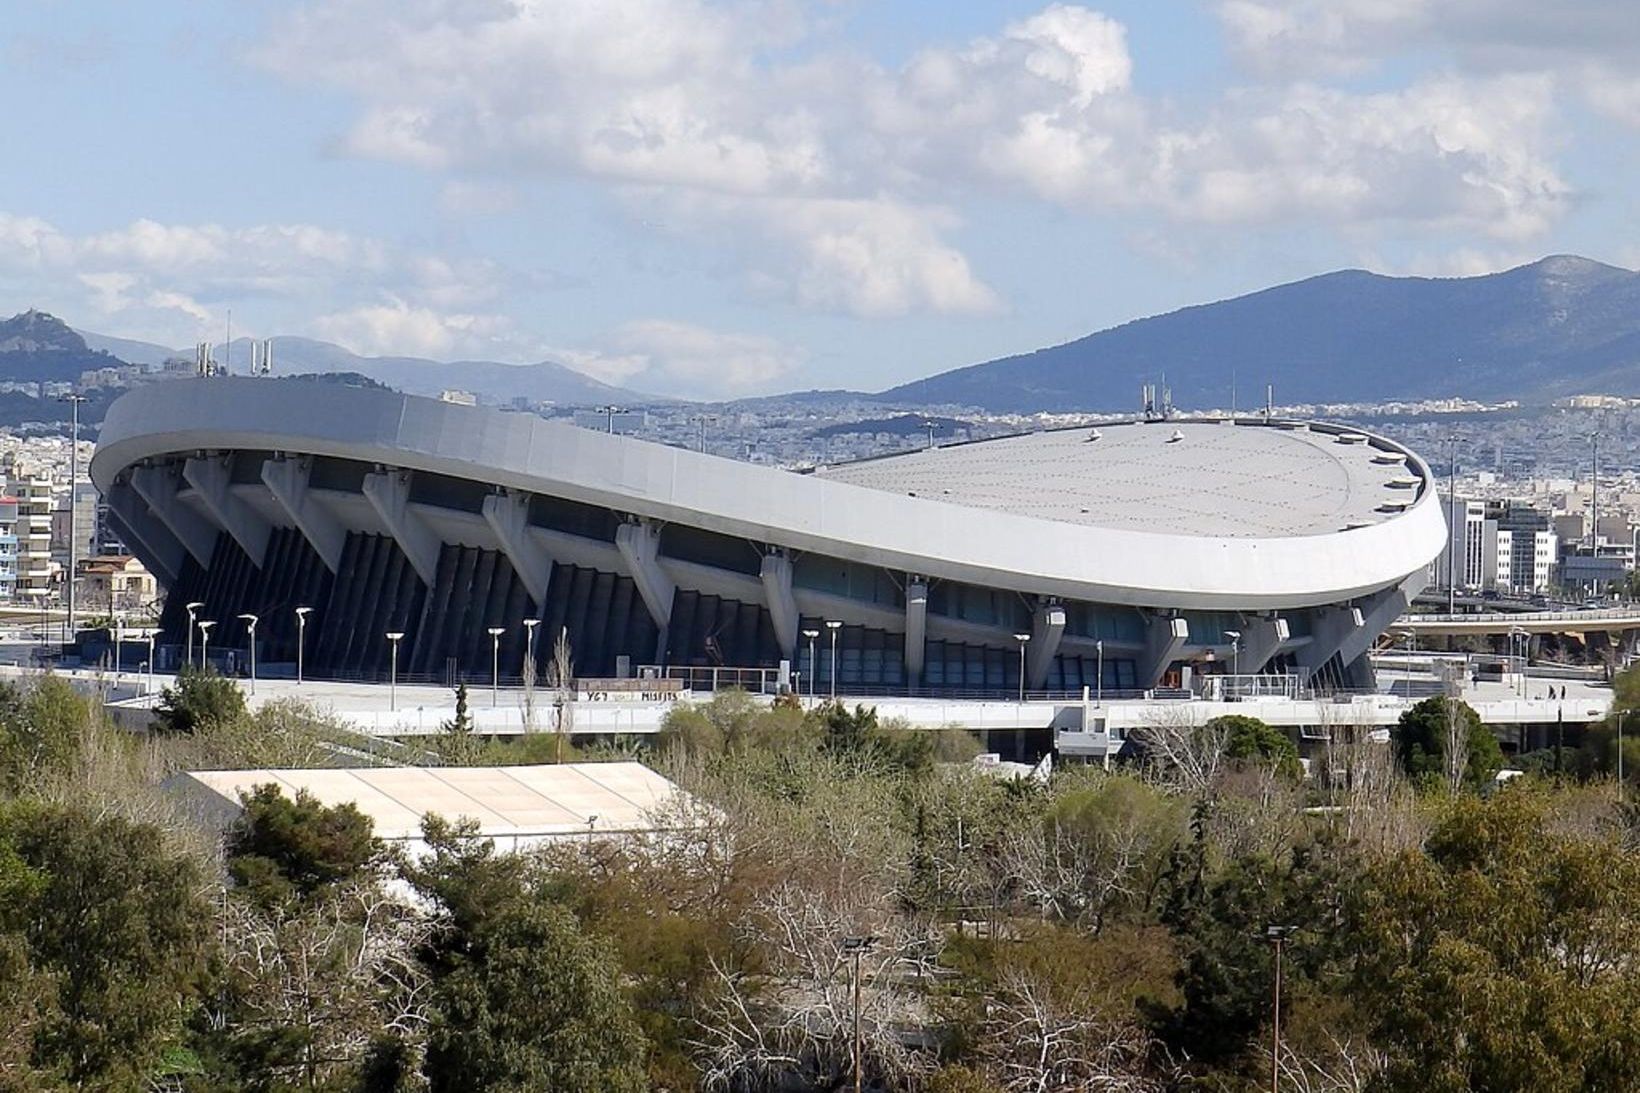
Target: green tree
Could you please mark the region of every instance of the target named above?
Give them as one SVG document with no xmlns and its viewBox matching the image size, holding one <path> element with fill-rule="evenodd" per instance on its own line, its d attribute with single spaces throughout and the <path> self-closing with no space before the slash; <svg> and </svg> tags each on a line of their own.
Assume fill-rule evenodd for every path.
<svg viewBox="0 0 1640 1093">
<path fill-rule="evenodd" d="M 91 703 L 62 678 L 48 673 L 22 689 L 12 684 L 0 684 L 0 786 L 15 792 L 38 786 L 43 781 L 66 774 L 79 756 L 85 732 L 91 719 Z"/>
<path fill-rule="evenodd" d="M 34 1011 L 29 1047 L 32 1067 L 75 1088 L 137 1089 L 161 1067 L 167 1047 L 177 1041 L 183 1012 L 195 993 L 209 931 L 199 929 L 212 916 L 200 898 L 202 877 L 191 861 L 172 852 L 159 829 L 79 807 L 15 802 L 0 804 L 0 967 L 7 967 L 2 1007 L 21 1003 Z"/>
<path fill-rule="evenodd" d="M 1254 717 L 1242 715 L 1224 715 L 1208 721 L 1206 729 L 1225 732 L 1224 758 L 1244 764 L 1273 767 L 1279 774 L 1297 779 L 1302 771 L 1297 746 L 1287 734 Z"/>
<path fill-rule="evenodd" d="M 1631 971 L 1640 960 L 1640 862 L 1612 836 L 1570 833 L 1551 822 L 1550 797 L 1527 786 L 1512 786 L 1489 800 L 1466 797 L 1452 801 L 1422 849 L 1406 851 L 1374 868 L 1345 927 L 1361 956 L 1351 995 L 1376 1026 L 1376 1041 L 1389 1057 L 1382 1087 L 1392 1093 L 1455 1093 L 1476 1089 L 1566 1093 L 1640 1088 L 1640 987 Z"/>
<path fill-rule="evenodd" d="M 462 683 L 455 688 L 455 713 L 452 719 L 441 724 L 440 731 L 431 741 L 434 750 L 445 764 L 458 766 L 471 765 L 476 762 L 483 748 L 482 743 L 475 734 L 466 685 Z"/>
<path fill-rule="evenodd" d="M 351 803 L 325 806 L 303 790 L 292 801 L 275 784 L 257 786 L 243 800 L 242 812 L 225 837 L 229 874 L 257 902 L 269 907 L 295 898 L 306 898 L 330 886 L 355 880 L 383 856 L 383 845 L 373 837 L 372 822 Z"/>
<path fill-rule="evenodd" d="M 442 922 L 426 952 L 433 975 L 433 1013 L 424 1072 L 432 1093 L 473 1089 L 508 1091 L 551 1090 L 567 1093 L 633 1093 L 646 1088 L 644 1061 L 646 1045 L 620 981 L 619 966 L 608 943 L 583 932 L 571 911 L 547 897 L 524 859 L 496 853 L 489 840 L 476 838 L 471 825 L 451 826 L 434 817 L 424 827 L 431 856 L 406 872 L 417 889 L 441 909 Z"/>
<path fill-rule="evenodd" d="M 1445 778 L 1447 771 L 1447 746 L 1454 726 L 1465 744 L 1466 758 L 1463 768 L 1463 781 L 1472 788 L 1488 784 L 1503 765 L 1502 753 L 1495 736 L 1482 723 L 1478 714 L 1466 703 L 1458 702 L 1455 716 L 1462 720 L 1455 727 L 1449 718 L 1448 698 L 1436 695 L 1419 702 L 1401 715 L 1395 737 L 1396 755 L 1404 771 L 1413 779 Z"/>
<path fill-rule="evenodd" d="M 154 711 L 153 731 L 165 735 L 191 735 L 206 728 L 234 721 L 245 716 L 246 706 L 243 693 L 234 681 L 219 675 L 212 669 L 199 670 L 185 665 L 172 685 L 163 689 Z"/>
</svg>

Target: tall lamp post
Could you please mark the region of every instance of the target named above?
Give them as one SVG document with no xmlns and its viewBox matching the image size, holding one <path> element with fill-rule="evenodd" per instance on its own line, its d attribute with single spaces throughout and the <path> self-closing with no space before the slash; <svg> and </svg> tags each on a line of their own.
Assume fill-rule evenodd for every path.
<svg viewBox="0 0 1640 1093">
<path fill-rule="evenodd" d="M 250 686 L 250 691 L 253 697 L 256 693 L 257 672 L 256 629 L 259 618 L 255 613 L 242 613 L 237 617 L 246 622 L 249 648 Z"/>
<path fill-rule="evenodd" d="M 840 620 L 829 620 L 824 624 L 830 632 L 831 651 L 830 656 L 830 700 L 835 703 L 837 690 L 837 650 L 838 634 L 843 624 Z"/>
<path fill-rule="evenodd" d="M 396 669 L 399 645 L 405 634 L 401 631 L 392 631 L 385 634 L 391 645 L 390 662 L 390 711 L 396 711 Z"/>
<path fill-rule="evenodd" d="M 208 653 L 208 644 L 210 629 L 216 625 L 215 620 L 202 620 L 197 624 L 201 635 L 201 670 L 208 670 L 209 666 Z"/>
<path fill-rule="evenodd" d="M 527 618 L 521 621 L 526 631 L 526 663 L 533 666 L 534 662 L 534 633 L 541 620 L 533 618 Z"/>
<path fill-rule="evenodd" d="M 1287 925 L 1268 925 L 1264 932 L 1264 938 L 1274 949 L 1274 972 L 1272 988 L 1272 1021 L 1271 1092 L 1279 1093 L 1279 1068 L 1281 1033 L 1281 1016 L 1280 1001 L 1282 978 L 1282 960 L 1284 944 L 1297 927 Z"/>
<path fill-rule="evenodd" d="M 487 628 L 487 632 L 492 638 L 492 709 L 498 705 L 499 678 L 499 638 L 505 632 L 503 627 L 493 626 Z"/>
<path fill-rule="evenodd" d="M 1622 709 L 1618 712 L 1617 727 L 1617 776 L 1619 800 L 1624 800 L 1624 768 L 1623 745 L 1623 726 L 1627 711 Z"/>
<path fill-rule="evenodd" d="M 811 706 L 814 696 L 815 681 L 818 674 L 816 660 L 816 640 L 819 634 L 819 629 L 803 629 L 802 634 L 808 639 L 809 651 L 810 655 L 808 677 Z"/>
<path fill-rule="evenodd" d="M 1025 697 L 1026 669 L 1026 647 L 1032 636 L 1025 632 L 1016 632 L 1013 636 L 1018 643 L 1019 649 L 1019 674 L 1018 701 L 1023 704 Z"/>
<path fill-rule="evenodd" d="M 1239 643 L 1243 634 L 1238 630 L 1225 630 L 1223 635 L 1231 641 L 1232 649 L 1231 697 L 1233 697 L 1238 693 L 1239 679 Z"/>
<path fill-rule="evenodd" d="M 305 627 L 308 615 L 312 612 L 313 608 L 309 606 L 299 606 L 294 609 L 298 628 L 297 675 L 296 681 L 298 686 L 302 684 L 304 676 L 305 637 Z"/>
<path fill-rule="evenodd" d="M 598 412 L 605 413 L 607 418 L 607 430 L 610 435 L 613 435 L 613 419 L 616 414 L 624 412 L 624 408 L 614 405 L 605 405 L 597 408 Z"/>
<path fill-rule="evenodd" d="M 1100 639 L 1095 642 L 1097 662 L 1096 671 L 1096 705 L 1102 706 L 1103 662 L 1103 643 Z"/>
<path fill-rule="evenodd" d="M 122 682 L 121 654 L 124 637 L 124 619 L 116 614 L 114 621 L 114 656 L 115 688 L 119 688 Z"/>
<path fill-rule="evenodd" d="M 186 662 L 190 668 L 194 666 L 193 649 L 193 640 L 197 611 L 205 605 L 200 600 L 185 604 L 188 617 L 187 649 Z"/>
<path fill-rule="evenodd" d="M 148 648 L 147 675 L 147 682 L 146 695 L 152 695 L 154 690 L 155 650 L 155 645 L 157 630 L 149 629 L 146 633 L 146 639 Z"/>
<path fill-rule="evenodd" d="M 1448 437 L 1449 473 L 1449 517 L 1448 576 L 1449 593 L 1448 614 L 1455 614 L 1455 593 L 1457 577 L 1456 568 L 1456 551 L 1457 539 L 1460 534 L 1465 535 L 1467 553 L 1467 510 L 1461 531 L 1457 519 L 1456 474 L 1456 455 L 1458 440 L 1456 434 Z"/>
<path fill-rule="evenodd" d="M 72 642 L 76 628 L 76 597 L 78 546 L 77 494 L 78 466 L 79 406 L 88 400 L 85 396 L 73 393 L 59 396 L 58 401 L 71 405 L 71 438 L 69 496 L 69 536 L 67 590 L 67 640 Z"/>
</svg>

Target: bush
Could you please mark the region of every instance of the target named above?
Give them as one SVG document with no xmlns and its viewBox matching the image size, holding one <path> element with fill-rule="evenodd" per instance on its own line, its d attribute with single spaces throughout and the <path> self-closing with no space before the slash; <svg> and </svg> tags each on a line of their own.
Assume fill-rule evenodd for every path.
<svg viewBox="0 0 1640 1093">
<path fill-rule="evenodd" d="M 1297 746 L 1287 734 L 1254 717 L 1242 715 L 1225 715 L 1211 720 L 1206 727 L 1226 731 L 1224 758 L 1248 765 L 1270 766 L 1284 776 L 1298 778 L 1302 772 Z"/>
<path fill-rule="evenodd" d="M 192 735 L 206 728 L 232 722 L 245 716 L 246 706 L 243 693 L 235 682 L 219 675 L 212 669 L 200 670 L 185 666 L 177 676 L 175 684 L 164 689 L 155 708 L 153 731 L 165 735 Z"/>
</svg>

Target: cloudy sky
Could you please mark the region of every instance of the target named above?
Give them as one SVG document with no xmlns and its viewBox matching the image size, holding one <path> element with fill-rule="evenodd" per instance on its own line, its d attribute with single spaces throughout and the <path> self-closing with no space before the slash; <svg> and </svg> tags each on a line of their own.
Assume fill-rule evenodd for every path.
<svg viewBox="0 0 1640 1093">
<path fill-rule="evenodd" d="M 228 308 L 240 333 L 306 333 L 364 352 L 568 363 L 602 379 L 654 392 L 709 397 L 837 385 L 872 390 L 954 366 L 1063 341 L 1121 321 L 1346 266 L 1434 276 L 1486 272 L 1559 251 L 1640 266 L 1640 23 L 1627 3 L 1506 0 L 1128 0 L 1091 5 L 933 0 L 234 0 L 10 0 L 0 32 L 0 310 L 44 307 L 83 328 L 182 346 L 221 332 Z"/>
</svg>

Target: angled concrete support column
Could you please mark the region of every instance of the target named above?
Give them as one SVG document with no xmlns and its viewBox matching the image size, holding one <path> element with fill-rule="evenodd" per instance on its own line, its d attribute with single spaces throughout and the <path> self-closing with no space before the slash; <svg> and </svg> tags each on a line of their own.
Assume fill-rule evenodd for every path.
<svg viewBox="0 0 1640 1093">
<path fill-rule="evenodd" d="M 1299 651 L 1296 661 L 1307 677 L 1327 663 L 1335 654 L 1345 669 L 1345 682 L 1355 686 L 1371 686 L 1373 674 L 1366 655 L 1373 640 L 1390 627 L 1405 610 L 1424 583 L 1423 574 L 1416 574 L 1405 581 L 1358 600 L 1353 605 L 1318 609 L 1315 614 L 1311 641 Z"/>
<path fill-rule="evenodd" d="M 624 563 L 664 640 L 669 627 L 675 584 L 659 565 L 659 526 L 647 521 L 636 521 L 623 524 L 617 529 L 616 544 Z"/>
<path fill-rule="evenodd" d="M 1291 635 L 1286 618 L 1257 616 L 1244 619 L 1241 625 L 1241 638 L 1237 658 L 1237 668 L 1242 675 L 1255 675 L 1262 671 Z"/>
<path fill-rule="evenodd" d="M 905 635 L 904 666 L 907 682 L 912 685 L 921 684 L 926 656 L 926 631 L 928 588 L 927 582 L 920 577 L 913 577 L 908 580 L 905 590 Z"/>
<path fill-rule="evenodd" d="M 1155 615 L 1148 620 L 1144 652 L 1138 665 L 1138 681 L 1144 689 L 1154 688 L 1160 683 L 1168 668 L 1183 650 L 1189 639 L 1189 629 L 1187 620 L 1181 617 Z"/>
<path fill-rule="evenodd" d="M 272 527 L 262 515 L 231 492 L 231 466 L 223 457 L 188 457 L 183 466 L 183 478 L 192 486 L 217 525 L 232 536 L 258 569 L 263 568 Z"/>
<path fill-rule="evenodd" d="M 485 497 L 482 508 L 483 516 L 496 536 L 504 553 L 523 582 L 528 593 L 538 609 L 544 607 L 552 570 L 552 561 L 528 532 L 530 495 L 522 491 L 509 490 Z"/>
<path fill-rule="evenodd" d="M 132 486 L 147 504 L 149 509 L 195 559 L 203 567 L 209 568 L 217 538 L 217 530 L 195 511 L 178 498 L 181 482 L 179 469 L 172 464 L 137 466 L 131 473 Z"/>
<path fill-rule="evenodd" d="M 424 583 L 431 588 L 435 580 L 441 544 L 437 535 L 421 517 L 409 509 L 411 472 L 403 469 L 389 469 L 365 475 L 362 492 Z"/>
<path fill-rule="evenodd" d="M 109 509 L 118 521 L 124 534 L 129 538 L 144 562 L 168 588 L 177 582 L 187 553 L 181 542 L 156 518 L 128 483 L 115 483 L 108 495 Z"/>
<path fill-rule="evenodd" d="M 1041 690 L 1046 684 L 1054 659 L 1058 652 L 1066 623 L 1066 615 L 1063 607 L 1056 604 L 1043 604 L 1038 606 L 1033 614 L 1031 633 L 1032 637 L 1027 650 L 1027 666 L 1028 686 L 1034 690 Z"/>
<path fill-rule="evenodd" d="M 798 641 L 799 617 L 793 593 L 792 562 L 785 554 L 769 553 L 762 558 L 760 573 L 766 603 L 770 613 L 772 624 L 782 656 L 794 659 Z"/>
<path fill-rule="evenodd" d="M 262 481 L 333 575 L 339 572 L 346 539 L 346 530 L 339 520 L 310 491 L 311 460 L 304 458 L 272 458 L 264 462 L 261 473 Z"/>
</svg>

